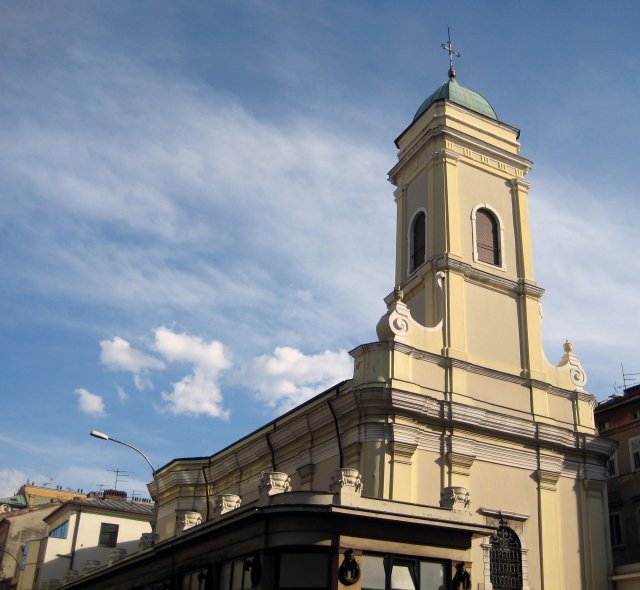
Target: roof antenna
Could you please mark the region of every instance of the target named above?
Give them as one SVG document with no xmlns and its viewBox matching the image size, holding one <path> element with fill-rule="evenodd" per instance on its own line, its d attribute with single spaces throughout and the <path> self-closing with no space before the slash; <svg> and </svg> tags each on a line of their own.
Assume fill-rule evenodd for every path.
<svg viewBox="0 0 640 590">
<path fill-rule="evenodd" d="M 460 53 L 454 50 L 454 48 L 451 42 L 450 31 L 450 27 L 447 28 L 448 34 L 448 42 L 441 44 L 442 49 L 446 50 L 449 54 L 449 58 L 450 66 L 448 74 L 450 79 L 455 79 L 455 71 L 453 67 L 453 56 L 460 58 Z"/>
<path fill-rule="evenodd" d="M 640 373 L 626 373 L 624 369 L 623 363 L 621 361 L 621 368 L 623 384 L 623 389 L 625 393 L 628 388 L 632 387 L 637 384 L 638 378 L 640 375 Z"/>
</svg>

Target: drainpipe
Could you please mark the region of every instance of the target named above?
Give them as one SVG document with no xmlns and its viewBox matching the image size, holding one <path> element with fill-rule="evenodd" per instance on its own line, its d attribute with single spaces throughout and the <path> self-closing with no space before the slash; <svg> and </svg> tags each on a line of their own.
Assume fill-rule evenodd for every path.
<svg viewBox="0 0 640 590">
<path fill-rule="evenodd" d="M 202 466 L 202 471 L 205 482 L 206 507 L 206 517 L 205 522 L 209 521 L 210 515 L 210 508 L 209 487 L 209 483 L 207 477 L 206 469 L 211 468 L 211 457 L 209 457 L 208 463 L 207 467 Z"/>
<path fill-rule="evenodd" d="M 266 433 L 266 441 L 270 451 L 271 455 L 272 463 L 272 467 L 273 471 L 277 471 L 276 466 L 275 454 L 273 446 L 270 439 L 270 433 Z M 277 431 L 276 430 L 276 424 L 274 420 L 273 427 L 273 432 Z"/>
<path fill-rule="evenodd" d="M 341 437 L 339 428 L 338 419 L 333 407 L 332 408 L 331 400 L 328 400 L 327 404 L 332 414 L 334 421 L 336 432 L 336 437 L 338 446 L 339 454 L 339 458 L 340 462 L 339 467 L 342 468 L 344 467 L 344 457 L 341 440 Z M 339 391 L 336 388 L 336 398 Z"/>
</svg>

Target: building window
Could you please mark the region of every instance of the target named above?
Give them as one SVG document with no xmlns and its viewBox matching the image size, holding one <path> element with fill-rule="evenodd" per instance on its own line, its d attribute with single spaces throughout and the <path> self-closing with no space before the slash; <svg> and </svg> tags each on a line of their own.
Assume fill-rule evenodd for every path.
<svg viewBox="0 0 640 590">
<path fill-rule="evenodd" d="M 598 423 L 598 428 L 599 432 L 601 432 L 609 429 L 610 427 L 610 425 L 609 420 L 603 420 Z"/>
<path fill-rule="evenodd" d="M 485 208 L 477 209 L 475 214 L 476 238 L 476 248 L 478 261 L 501 267 L 500 238 L 500 229 L 496 218 L 491 211 Z"/>
<path fill-rule="evenodd" d="M 362 590 L 444 590 L 447 586 L 445 563 L 436 561 L 421 560 L 389 555 L 372 555 L 364 554 L 362 558 L 362 573 L 361 586 Z"/>
<path fill-rule="evenodd" d="M 640 419 L 640 410 L 636 410 L 632 412 L 632 420 L 636 420 Z"/>
<path fill-rule="evenodd" d="M 629 438 L 629 443 L 631 466 L 631 470 L 634 471 L 640 470 L 640 437 Z"/>
<path fill-rule="evenodd" d="M 420 211 L 415 216 L 411 226 L 410 246 L 411 252 L 410 271 L 412 272 L 424 263 L 426 259 L 426 216 L 424 212 Z"/>
<path fill-rule="evenodd" d="M 619 513 L 612 513 L 609 515 L 610 529 L 611 541 L 612 547 L 614 547 L 622 545 L 622 538 L 621 519 Z"/>
<path fill-rule="evenodd" d="M 62 524 L 50 531 L 49 536 L 54 538 L 65 539 L 67 538 L 68 530 L 68 520 Z"/>
<path fill-rule="evenodd" d="M 324 590 L 330 588 L 329 575 L 329 555 L 326 553 L 305 553 L 301 552 L 297 553 L 282 553 L 280 556 L 278 582 L 279 580 L 278 588 L 283 589 L 311 589 Z"/>
<path fill-rule="evenodd" d="M 99 538 L 99 546 L 110 547 L 116 547 L 119 527 L 119 525 L 115 524 L 105 523 L 101 523 Z"/>
<path fill-rule="evenodd" d="M 494 590 L 518 590 L 522 589 L 522 553 L 521 544 L 517 534 L 510 527 L 501 524 L 498 529 L 490 538 L 490 580 Z"/>
<path fill-rule="evenodd" d="M 252 585 L 251 578 L 251 569 L 246 561 L 250 558 L 240 558 L 235 560 L 223 563 L 220 572 L 220 577 L 219 590 L 251 590 Z"/>
<path fill-rule="evenodd" d="M 607 465 L 607 476 L 610 478 L 618 476 L 617 457 L 617 452 L 614 452 L 608 460 Z"/>
</svg>

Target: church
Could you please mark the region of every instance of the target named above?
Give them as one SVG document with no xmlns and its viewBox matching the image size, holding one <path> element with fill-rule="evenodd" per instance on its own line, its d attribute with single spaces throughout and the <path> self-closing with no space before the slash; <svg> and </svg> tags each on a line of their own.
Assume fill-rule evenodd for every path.
<svg viewBox="0 0 640 590">
<path fill-rule="evenodd" d="M 451 60 L 448 79 L 425 100 L 396 140 L 398 160 L 389 173 L 397 207 L 396 262 L 384 313 L 376 328 L 377 340 L 353 349 L 354 375 L 215 454 L 174 460 L 159 469 L 148 489 L 156 502 L 155 531 L 134 555 L 69 582 L 64 588 L 224 590 L 262 589 L 445 590 L 449 588 L 547 590 L 607 588 L 612 565 L 607 516 L 605 464 L 614 447 L 594 430 L 594 397 L 585 388 L 587 376 L 570 342 L 559 343 L 551 363 L 543 353 L 541 329 L 542 288 L 535 279 L 526 177 L 533 163 L 520 154 L 520 130 L 500 120 L 488 100 L 458 81 Z"/>
</svg>

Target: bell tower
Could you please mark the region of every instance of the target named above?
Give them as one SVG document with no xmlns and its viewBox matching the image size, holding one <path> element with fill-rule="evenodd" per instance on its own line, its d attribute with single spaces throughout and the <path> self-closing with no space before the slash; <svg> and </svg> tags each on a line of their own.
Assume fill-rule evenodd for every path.
<svg viewBox="0 0 640 590">
<path fill-rule="evenodd" d="M 384 299 L 389 309 L 376 328 L 381 341 L 393 341 L 448 359 L 445 390 L 452 395 L 467 395 L 469 366 L 529 381 L 535 390 L 540 383 L 581 392 L 587 378 L 568 341 L 558 366 L 548 362 L 543 352 L 541 329 L 541 300 L 544 290 L 535 282 L 528 200 L 529 186 L 525 179 L 533 163 L 520 154 L 520 130 L 499 120 L 491 104 L 480 94 L 459 84 L 453 65 L 454 51 L 450 43 L 442 45 L 450 54 L 449 78 L 419 106 L 411 124 L 395 139 L 399 160 L 389 173 L 397 208 L 395 290 Z M 548 415 L 546 404 L 533 402 L 532 414 Z"/>
<path fill-rule="evenodd" d="M 524 180 L 532 163 L 520 155 L 519 130 L 499 121 L 492 107 L 483 97 L 459 84 L 451 67 L 448 80 L 423 102 L 411 124 L 396 140 L 399 161 L 389 174 L 389 179 L 397 188 L 395 192 L 397 207 L 396 282 L 403 293 L 403 300 L 415 321 L 424 326 L 442 325 L 441 342 L 428 342 L 431 351 L 522 376 L 539 378 L 544 374 L 540 326 L 540 300 L 543 290 L 535 284 L 528 207 L 528 185 Z"/>
</svg>

